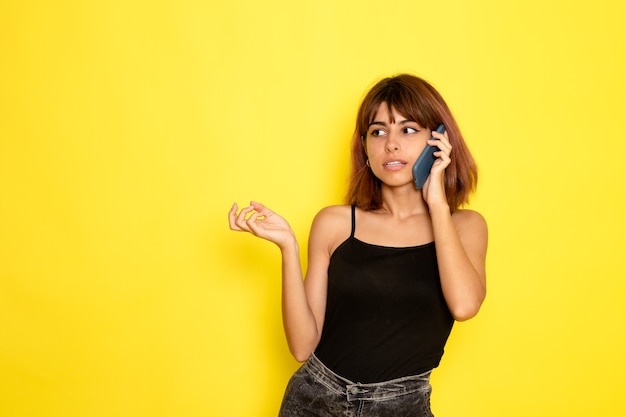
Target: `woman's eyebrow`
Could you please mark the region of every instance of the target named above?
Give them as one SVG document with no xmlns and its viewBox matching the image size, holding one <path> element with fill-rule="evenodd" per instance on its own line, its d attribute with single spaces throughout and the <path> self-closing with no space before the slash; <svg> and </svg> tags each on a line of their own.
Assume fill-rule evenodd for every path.
<svg viewBox="0 0 626 417">
<path fill-rule="evenodd" d="M 387 127 L 388 123 L 387 122 L 374 120 L 368 126 L 368 128 L 372 126 L 380 126 Z M 403 119 L 396 122 L 400 125 L 404 125 L 414 123 L 418 125 L 420 124 L 413 120 L 409 119 Z M 395 121 L 391 122 L 389 123 L 395 123 Z"/>
<path fill-rule="evenodd" d="M 388 124 L 383 121 L 373 121 L 367 126 L 370 127 L 374 125 L 375 125 L 388 126 L 386 125 Z"/>
</svg>

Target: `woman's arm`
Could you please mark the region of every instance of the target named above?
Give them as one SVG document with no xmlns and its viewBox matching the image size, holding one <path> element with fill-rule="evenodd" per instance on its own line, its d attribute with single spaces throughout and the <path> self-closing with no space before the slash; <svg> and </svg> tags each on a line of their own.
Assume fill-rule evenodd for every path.
<svg viewBox="0 0 626 417">
<path fill-rule="evenodd" d="M 326 301 L 327 270 L 329 257 L 328 247 L 328 216 L 323 209 L 314 220 L 309 239 L 309 261 L 307 279 L 303 282 L 298 243 L 292 229 L 284 219 L 259 203 L 252 202 L 250 206 L 243 209 L 237 215 L 237 208 L 235 204 L 229 214 L 230 226 L 232 230 L 249 232 L 274 243 L 280 248 L 282 256 L 282 298 L 283 324 L 288 346 L 293 356 L 299 361 L 305 361 L 315 349 L 320 338 L 323 324 Z"/>
<path fill-rule="evenodd" d="M 428 206 L 431 217 L 442 289 L 449 308 L 455 320 L 462 321 L 474 317 L 478 312 L 486 295 L 486 281 L 485 266 L 488 236 L 487 225 L 483 217 L 478 212 L 467 210 L 457 210 L 452 215 L 446 198 L 443 178 L 445 169 L 451 163 L 450 154 L 453 150 L 446 134 L 433 133 L 439 140 L 429 142 L 441 149 L 434 155 L 438 157 L 433 166 L 431 173 L 423 188 L 423 197 Z"/>
<path fill-rule="evenodd" d="M 487 226 L 483 217 L 478 212 L 467 210 L 457 211 L 451 215 L 448 205 L 438 208 L 430 207 L 439 271 L 443 293 L 449 308 L 455 320 L 462 321 L 474 317 L 478 312 L 486 295 L 486 284 L 485 263 L 487 247 Z"/>
</svg>

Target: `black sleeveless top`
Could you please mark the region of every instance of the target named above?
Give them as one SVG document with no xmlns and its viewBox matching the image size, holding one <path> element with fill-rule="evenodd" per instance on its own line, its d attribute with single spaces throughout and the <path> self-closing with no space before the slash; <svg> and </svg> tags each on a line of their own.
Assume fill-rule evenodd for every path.
<svg viewBox="0 0 626 417">
<path fill-rule="evenodd" d="M 368 383 L 379 382 L 422 373 L 438 366 L 454 322 L 443 296 L 439 276 L 434 242 L 414 247 L 386 247 L 365 243 L 355 238 L 355 207 L 352 206 L 352 234 L 332 253 L 328 270 L 328 291 L 325 318 L 321 339 L 314 353 L 325 365 L 337 374 L 354 382 Z"/>
</svg>

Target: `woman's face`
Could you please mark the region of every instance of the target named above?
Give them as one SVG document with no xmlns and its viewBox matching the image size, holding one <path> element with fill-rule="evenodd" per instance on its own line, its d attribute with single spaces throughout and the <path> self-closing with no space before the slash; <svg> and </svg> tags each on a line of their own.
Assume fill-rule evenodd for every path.
<svg viewBox="0 0 626 417">
<path fill-rule="evenodd" d="M 374 119 L 368 128 L 365 143 L 365 147 L 371 169 L 376 177 L 389 186 L 402 186 L 408 184 L 413 184 L 412 167 L 431 135 L 430 129 L 424 128 L 414 121 L 408 119 L 392 108 L 391 113 L 388 104 L 383 102 L 379 107 Z"/>
</svg>

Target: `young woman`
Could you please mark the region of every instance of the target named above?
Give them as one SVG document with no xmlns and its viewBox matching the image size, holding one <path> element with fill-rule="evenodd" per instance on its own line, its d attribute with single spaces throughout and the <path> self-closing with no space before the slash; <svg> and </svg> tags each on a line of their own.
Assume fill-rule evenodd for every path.
<svg viewBox="0 0 626 417">
<path fill-rule="evenodd" d="M 454 321 L 467 320 L 478 313 L 486 292 L 485 265 L 487 245 L 487 226 L 482 216 L 474 211 L 460 209 L 475 188 L 477 177 L 476 167 L 449 108 L 439 93 L 427 82 L 415 76 L 404 74 L 381 80 L 368 92 L 359 109 L 352 147 L 352 172 L 347 205 L 323 208 L 314 219 L 309 238 L 308 269 L 303 281 L 297 240 L 287 221 L 257 201 L 239 211 L 236 203 L 228 213 L 231 230 L 248 232 L 277 244 L 282 254 L 282 302 L 284 327 L 290 351 L 298 361 L 307 361 L 289 381 L 279 416 L 431 416 L 429 375 L 438 366 Z M 429 176 L 421 189 L 416 189 L 411 168 L 427 144 L 438 148 Z M 434 132 L 438 124 L 445 124 L 445 134 Z"/>
</svg>

